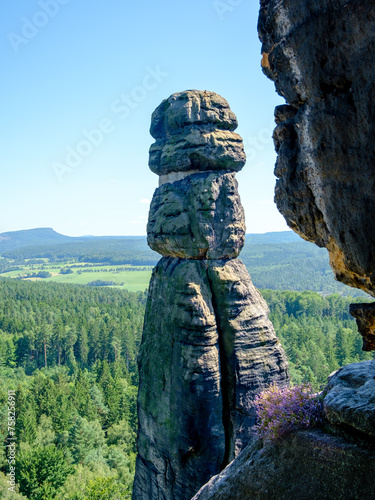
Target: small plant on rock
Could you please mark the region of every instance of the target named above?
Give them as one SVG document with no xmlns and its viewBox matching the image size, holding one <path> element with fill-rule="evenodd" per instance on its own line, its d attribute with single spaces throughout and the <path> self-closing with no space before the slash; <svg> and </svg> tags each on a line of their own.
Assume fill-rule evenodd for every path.
<svg viewBox="0 0 375 500">
<path fill-rule="evenodd" d="M 322 403 L 322 397 L 314 393 L 310 384 L 305 384 L 288 388 L 279 388 L 274 382 L 270 387 L 257 396 L 255 402 L 258 420 L 258 422 L 255 428 L 258 436 L 266 440 L 274 440 L 295 430 L 313 427 L 317 426 L 323 422 Z"/>
</svg>

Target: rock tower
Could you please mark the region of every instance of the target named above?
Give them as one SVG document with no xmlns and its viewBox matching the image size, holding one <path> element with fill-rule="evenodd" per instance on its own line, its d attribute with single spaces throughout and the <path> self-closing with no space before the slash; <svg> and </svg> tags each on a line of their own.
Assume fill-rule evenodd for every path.
<svg viewBox="0 0 375 500">
<path fill-rule="evenodd" d="M 152 114 L 151 135 L 157 140 L 150 148 L 149 168 L 161 178 L 151 203 L 147 230 L 149 246 L 163 256 L 153 271 L 146 310 L 143 336 L 139 357 L 140 382 L 138 400 L 139 427 L 137 460 L 133 500 L 189 500 L 203 484 L 225 467 L 248 443 L 255 420 L 254 397 L 272 381 L 285 386 L 288 382 L 287 361 L 268 316 L 268 309 L 261 295 L 253 285 L 245 266 L 237 259 L 245 240 L 244 214 L 237 189 L 235 175 L 246 163 L 241 137 L 233 131 L 238 127 L 236 117 L 225 100 L 214 92 L 190 90 L 170 95 Z"/>
</svg>

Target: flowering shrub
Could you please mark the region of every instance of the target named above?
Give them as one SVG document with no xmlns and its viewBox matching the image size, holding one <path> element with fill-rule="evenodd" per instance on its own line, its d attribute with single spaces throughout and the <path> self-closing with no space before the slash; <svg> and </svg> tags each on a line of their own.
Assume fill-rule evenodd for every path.
<svg viewBox="0 0 375 500">
<path fill-rule="evenodd" d="M 281 389 L 274 382 L 269 388 L 256 397 L 255 402 L 257 412 L 258 422 L 255 428 L 258 436 L 268 440 L 274 440 L 294 430 L 316 426 L 322 423 L 322 398 L 314 393 L 310 384 L 306 384 L 289 388 Z"/>
</svg>

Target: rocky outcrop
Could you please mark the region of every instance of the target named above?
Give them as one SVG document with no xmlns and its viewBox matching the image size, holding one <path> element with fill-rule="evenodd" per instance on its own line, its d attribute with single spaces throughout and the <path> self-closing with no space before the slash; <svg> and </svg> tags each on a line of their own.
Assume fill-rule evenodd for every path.
<svg viewBox="0 0 375 500">
<path fill-rule="evenodd" d="M 306 431 L 298 431 L 272 441 L 264 441 L 255 437 L 238 457 L 218 475 L 214 477 L 191 500 L 305 500 L 318 499 L 349 500 L 369 498 L 375 498 L 373 476 L 375 469 L 375 360 L 349 364 L 330 376 L 323 402 L 323 411 L 327 420 L 323 428 Z"/>
<path fill-rule="evenodd" d="M 375 437 L 375 360 L 371 360 L 347 365 L 336 372 L 330 377 L 327 388 L 327 394 L 324 400 L 324 413 L 329 422 L 346 430 L 358 431 L 364 435 L 370 437 Z"/>
<path fill-rule="evenodd" d="M 237 257 L 244 243 L 244 216 L 234 175 L 243 166 L 245 158 L 241 138 L 233 132 L 238 123 L 225 100 L 216 94 L 205 91 L 188 91 L 172 95 L 159 106 L 153 114 L 151 131 L 157 142 L 150 148 L 150 168 L 160 175 L 160 185 L 155 192 L 150 208 L 148 228 L 148 244 L 163 256 L 154 270 L 150 283 L 139 362 L 139 377 L 138 414 L 139 418 L 138 449 L 133 495 L 135 500 L 189 500 L 203 484 L 225 467 L 249 442 L 255 419 L 254 399 L 272 380 L 283 386 L 288 383 L 287 362 L 268 317 L 267 305 L 253 285 L 245 267 Z"/>
<path fill-rule="evenodd" d="M 332 268 L 337 279 L 348 285 L 359 288 L 375 296 L 375 199 L 374 195 L 375 175 L 373 164 L 375 153 L 375 84 L 373 74 L 375 63 L 375 3 L 354 0 L 261 0 L 259 27 L 263 57 L 262 64 L 264 73 L 273 80 L 279 94 L 285 97 L 288 104 L 275 109 L 277 126 L 274 133 L 275 146 L 278 154 L 275 172 L 277 179 L 275 198 L 278 208 L 291 228 L 304 238 L 328 249 Z"/>
<path fill-rule="evenodd" d="M 362 447 L 341 437 L 324 433 L 318 430 L 299 431 L 276 442 L 264 444 L 260 439 L 256 439 L 223 471 L 208 482 L 191 500 L 195 500 L 348 500 L 374 499 L 375 449 L 366 447 Z"/>
</svg>

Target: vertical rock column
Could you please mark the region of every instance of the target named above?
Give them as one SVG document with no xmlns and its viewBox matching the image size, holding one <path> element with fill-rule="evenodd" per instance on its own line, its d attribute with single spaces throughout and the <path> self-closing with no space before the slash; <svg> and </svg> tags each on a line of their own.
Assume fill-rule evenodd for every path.
<svg viewBox="0 0 375 500">
<path fill-rule="evenodd" d="M 140 382 L 138 400 L 139 421 L 138 450 L 133 500 L 189 500 L 201 486 L 228 464 L 248 443 L 255 420 L 254 397 L 272 381 L 284 386 L 288 383 L 287 362 L 267 315 L 267 306 L 254 286 L 244 265 L 237 259 L 245 239 L 244 213 L 238 193 L 235 172 L 240 170 L 245 162 L 242 140 L 234 131 L 237 126 L 237 119 L 223 98 L 212 92 L 192 90 L 174 94 L 162 103 L 152 115 L 151 135 L 157 140 L 150 148 L 150 169 L 161 177 L 151 204 L 147 231 L 149 246 L 163 256 L 153 272 L 150 284 L 139 362 Z"/>
</svg>

